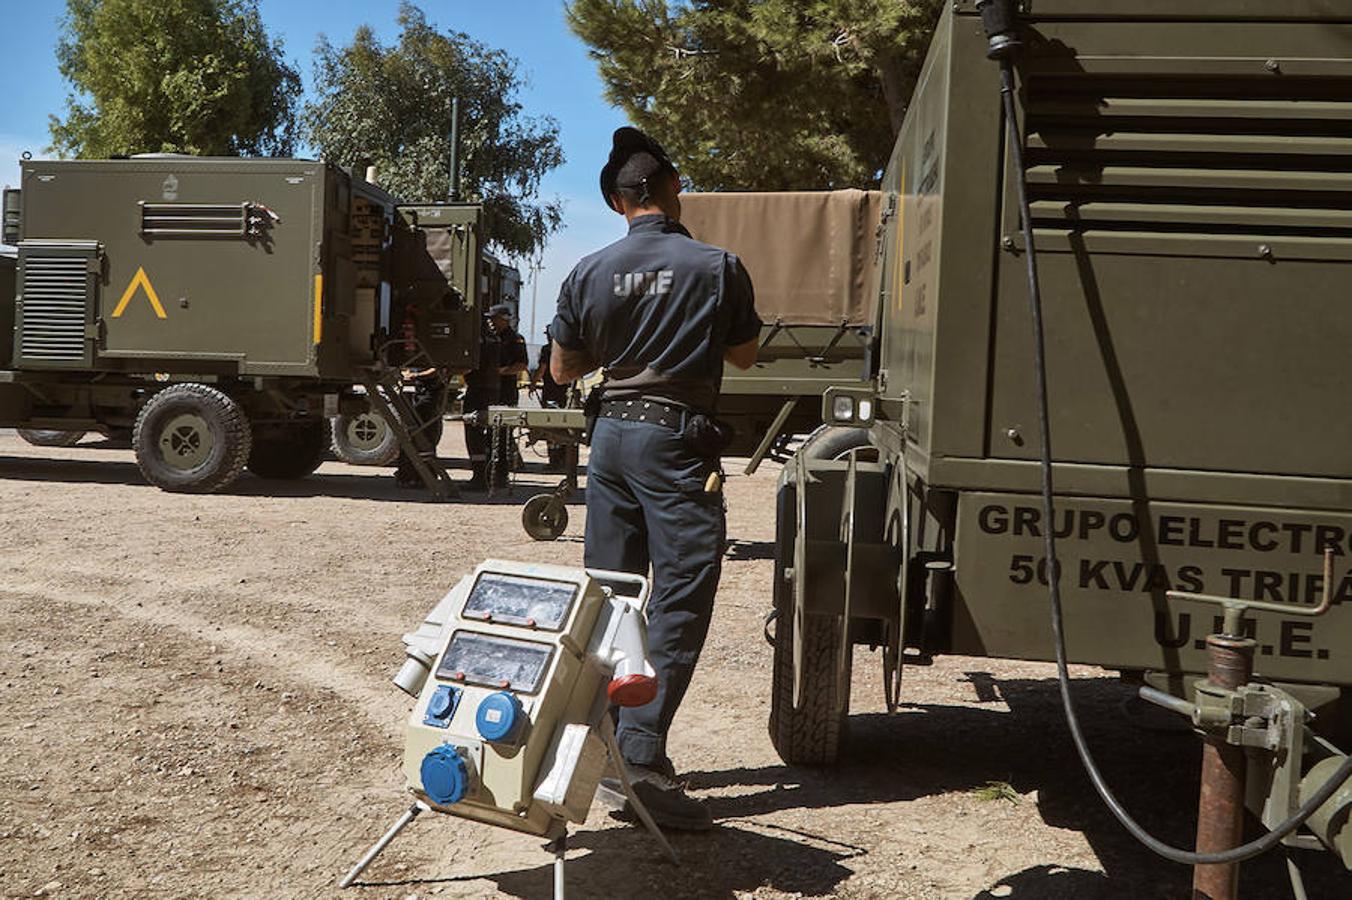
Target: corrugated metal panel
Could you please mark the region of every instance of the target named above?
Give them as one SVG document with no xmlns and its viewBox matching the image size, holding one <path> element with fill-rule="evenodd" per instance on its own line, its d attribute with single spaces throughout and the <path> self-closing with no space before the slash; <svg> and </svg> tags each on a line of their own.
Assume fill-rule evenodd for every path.
<svg viewBox="0 0 1352 900">
<path fill-rule="evenodd" d="M 17 322 L 15 338 L 15 356 L 19 366 L 56 367 L 77 367 L 92 363 L 92 346 L 89 333 L 95 286 L 92 264 L 97 258 L 97 247 L 93 245 L 43 245 L 36 246 L 20 245 L 19 261 Z"/>
<path fill-rule="evenodd" d="M 1347 80 L 1244 78 L 1198 78 L 1148 81 L 1082 76 L 1031 78 L 1027 91 L 1028 160 L 1036 223 L 1040 228 L 1199 234 L 1254 234 L 1352 238 L 1352 223 L 1344 214 L 1352 205 L 1352 103 L 1345 99 Z"/>
</svg>

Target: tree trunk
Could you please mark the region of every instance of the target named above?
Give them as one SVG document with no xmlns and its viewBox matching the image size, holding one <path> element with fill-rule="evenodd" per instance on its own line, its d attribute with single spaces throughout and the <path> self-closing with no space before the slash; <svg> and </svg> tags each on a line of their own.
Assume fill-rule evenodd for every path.
<svg viewBox="0 0 1352 900">
<path fill-rule="evenodd" d="M 900 131 L 908 105 L 913 84 L 908 72 L 907 61 L 895 54 L 880 54 L 875 57 L 875 66 L 888 110 L 894 140 Z"/>
</svg>

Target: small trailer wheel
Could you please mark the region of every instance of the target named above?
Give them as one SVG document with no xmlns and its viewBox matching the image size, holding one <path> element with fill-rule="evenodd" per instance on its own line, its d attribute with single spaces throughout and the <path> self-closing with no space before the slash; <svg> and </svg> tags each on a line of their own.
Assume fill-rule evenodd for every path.
<svg viewBox="0 0 1352 900">
<path fill-rule="evenodd" d="M 522 515 L 523 526 L 529 536 L 538 541 L 554 541 L 563 534 L 568 524 L 568 512 L 565 503 L 554 494 L 549 493 L 532 496 L 524 505 Z"/>
</svg>

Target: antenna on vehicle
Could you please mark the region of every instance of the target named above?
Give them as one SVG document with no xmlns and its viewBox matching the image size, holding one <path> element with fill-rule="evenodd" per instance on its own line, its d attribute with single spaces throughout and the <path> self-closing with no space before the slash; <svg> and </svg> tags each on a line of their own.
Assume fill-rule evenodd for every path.
<svg viewBox="0 0 1352 900">
<path fill-rule="evenodd" d="M 452 103 L 450 134 L 450 175 L 449 198 L 450 202 L 458 202 L 460 198 L 460 167 L 459 98 L 453 98 Z"/>
</svg>

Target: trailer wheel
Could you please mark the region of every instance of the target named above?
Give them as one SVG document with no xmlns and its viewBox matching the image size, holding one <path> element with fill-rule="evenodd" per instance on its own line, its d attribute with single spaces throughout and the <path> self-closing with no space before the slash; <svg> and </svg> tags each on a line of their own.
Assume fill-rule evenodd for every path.
<svg viewBox="0 0 1352 900">
<path fill-rule="evenodd" d="M 808 459 L 831 460 L 844 460 L 852 450 L 870 447 L 869 433 L 868 429 L 839 426 L 823 426 L 813 433 L 803 445 L 800 451 Z M 865 458 L 860 461 L 871 461 Z"/>
<path fill-rule="evenodd" d="M 253 474 L 266 479 L 299 479 L 312 474 L 322 462 L 329 443 L 330 434 L 327 422 L 322 420 L 255 431 L 247 467 Z"/>
<path fill-rule="evenodd" d="M 534 495 L 523 506 L 522 518 L 523 526 L 529 536 L 538 541 L 554 541 L 563 534 L 568 524 L 568 512 L 565 503 L 552 493 Z"/>
<path fill-rule="evenodd" d="M 771 708 L 769 726 L 771 740 L 781 759 L 789 765 L 834 765 L 845 742 L 848 726 L 848 703 L 843 707 L 837 707 L 836 684 L 841 622 L 835 617 L 810 615 L 805 618 L 803 650 L 803 694 L 801 708 L 793 709 L 793 615 L 790 609 L 777 617 L 773 660 Z M 847 678 L 853 667 L 848 662 L 845 668 Z M 848 697 L 848 683 L 843 690 Z"/>
<path fill-rule="evenodd" d="M 393 466 L 401 453 L 398 437 L 381 416 L 372 410 L 356 414 L 340 414 L 332 419 L 332 448 L 337 457 L 348 464 L 362 466 Z"/>
<path fill-rule="evenodd" d="M 838 692 L 840 631 L 844 624 L 835 616 L 806 615 L 803 622 L 801 690 L 801 705 L 794 707 L 794 588 L 787 576 L 799 577 L 798 573 L 791 573 L 795 542 L 794 487 L 790 482 L 780 490 L 775 569 L 775 625 L 769 734 L 776 751 L 784 762 L 791 765 L 833 765 L 837 760 L 847 735 L 849 686 L 852 664 L 847 660 L 843 668 L 845 683 Z"/>
<path fill-rule="evenodd" d="M 17 429 L 18 435 L 25 441 L 34 446 L 47 447 L 67 447 L 74 446 L 84 437 L 86 432 L 43 429 Z"/>
<path fill-rule="evenodd" d="M 150 483 L 170 492 L 208 493 L 220 490 L 232 483 L 241 473 L 250 457 L 252 438 L 250 426 L 244 411 L 225 393 L 202 384 L 184 383 L 170 386 L 152 396 L 138 414 L 133 431 L 133 444 L 139 468 Z"/>
</svg>

